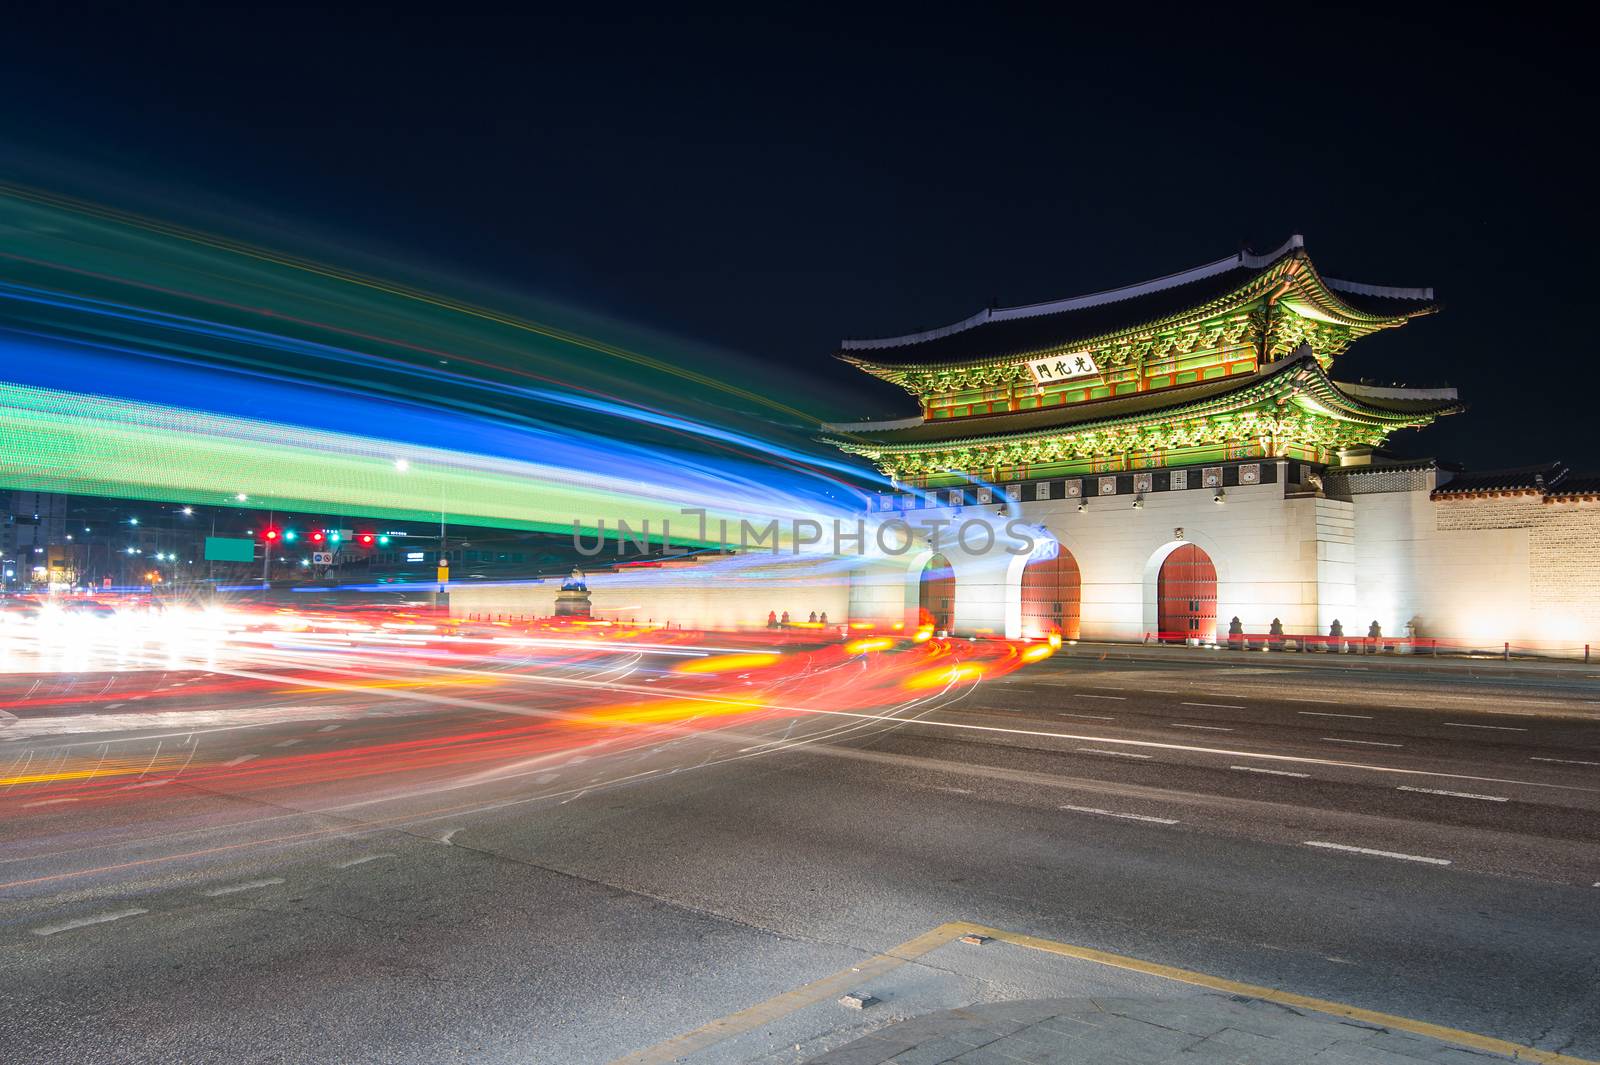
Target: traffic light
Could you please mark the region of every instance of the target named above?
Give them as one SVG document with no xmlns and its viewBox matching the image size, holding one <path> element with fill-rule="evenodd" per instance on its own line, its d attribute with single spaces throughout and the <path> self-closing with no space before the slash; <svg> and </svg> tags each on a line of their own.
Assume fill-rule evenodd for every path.
<svg viewBox="0 0 1600 1065">
<path fill-rule="evenodd" d="M 310 539 L 313 544 L 320 545 L 324 543 L 326 538 L 325 533 L 321 530 L 313 530 L 310 534 Z"/>
<path fill-rule="evenodd" d="M 294 542 L 297 538 L 297 533 L 292 529 L 286 529 L 283 530 L 282 535 L 284 542 Z"/>
<path fill-rule="evenodd" d="M 263 538 L 268 544 L 272 544 L 278 542 L 281 534 L 278 529 L 269 527 L 263 531 Z"/>
<path fill-rule="evenodd" d="M 387 546 L 390 542 L 390 537 L 387 535 L 381 535 L 376 539 L 379 546 Z"/>
<path fill-rule="evenodd" d="M 368 548 L 373 546 L 376 538 L 374 534 L 369 532 L 362 532 L 357 535 L 357 540 L 360 546 Z"/>
</svg>

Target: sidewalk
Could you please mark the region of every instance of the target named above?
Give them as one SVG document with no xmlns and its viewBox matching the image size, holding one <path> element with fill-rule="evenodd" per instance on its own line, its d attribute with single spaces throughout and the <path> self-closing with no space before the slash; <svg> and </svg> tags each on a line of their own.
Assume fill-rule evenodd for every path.
<svg viewBox="0 0 1600 1065">
<path fill-rule="evenodd" d="M 810 1060 L 809 1065 L 1090 1065 L 1483 1065 L 1511 1060 L 1578 1064 L 1582 1060 L 1548 1052 L 1524 1051 L 1515 1058 L 1470 1046 L 1446 1042 L 1254 998 L 1211 992 L 1179 998 L 1073 998 L 982 1004 L 923 1015 L 890 1026 Z"/>
<path fill-rule="evenodd" d="M 1199 660 L 1212 664 L 1239 664 L 1375 671 L 1451 672 L 1501 678 L 1537 678 L 1550 675 L 1583 678 L 1600 672 L 1600 657 L 1591 665 L 1580 658 L 1517 655 L 1507 660 L 1495 653 L 1474 655 L 1460 653 L 1364 654 L 1289 650 L 1235 649 L 1225 645 L 1201 647 L 1168 644 L 1079 640 L 1063 646 L 1053 658 L 1063 660 L 1078 658 L 1160 662 Z"/>
</svg>

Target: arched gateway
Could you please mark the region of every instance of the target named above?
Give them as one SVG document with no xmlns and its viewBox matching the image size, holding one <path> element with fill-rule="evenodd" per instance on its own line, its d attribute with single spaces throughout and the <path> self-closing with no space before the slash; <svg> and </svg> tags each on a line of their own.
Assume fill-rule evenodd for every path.
<svg viewBox="0 0 1600 1065">
<path fill-rule="evenodd" d="M 1063 640 L 1076 640 L 1080 637 L 1081 581 L 1079 568 L 1073 555 L 1064 547 L 1058 545 L 1056 553 L 1050 557 L 1031 560 L 1023 570 L 1021 592 L 1021 635 L 1032 638 L 1046 637 L 1058 632 Z"/>
<path fill-rule="evenodd" d="M 949 631 L 952 626 L 956 582 L 952 567 L 943 554 L 934 554 L 925 565 L 920 575 L 919 590 L 919 626 L 930 626 L 936 631 Z"/>
<path fill-rule="evenodd" d="M 1215 640 L 1217 615 L 1217 574 L 1212 560 L 1202 549 L 1191 543 L 1185 543 L 1170 552 L 1162 562 L 1157 583 L 1158 631 L 1162 639 L 1178 641 L 1195 638 L 1205 641 Z"/>
</svg>

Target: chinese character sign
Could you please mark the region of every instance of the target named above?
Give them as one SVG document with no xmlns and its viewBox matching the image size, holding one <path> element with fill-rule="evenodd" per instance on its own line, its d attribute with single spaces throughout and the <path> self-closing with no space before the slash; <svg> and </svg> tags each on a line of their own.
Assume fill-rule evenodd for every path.
<svg viewBox="0 0 1600 1065">
<path fill-rule="evenodd" d="M 1028 363 L 1029 370 L 1035 383 L 1040 385 L 1077 378 L 1098 375 L 1099 370 L 1091 354 L 1086 352 L 1072 354 L 1058 355 L 1048 358 L 1033 360 Z"/>
</svg>

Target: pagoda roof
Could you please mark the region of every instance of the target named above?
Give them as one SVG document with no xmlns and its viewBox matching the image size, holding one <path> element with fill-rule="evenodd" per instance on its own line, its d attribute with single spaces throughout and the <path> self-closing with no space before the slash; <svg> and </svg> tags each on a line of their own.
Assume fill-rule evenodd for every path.
<svg viewBox="0 0 1600 1065">
<path fill-rule="evenodd" d="M 1420 424 L 1463 409 L 1454 388 L 1426 389 L 1394 388 L 1334 382 L 1308 348 L 1303 346 L 1295 355 L 1249 374 L 1195 384 L 1033 410 L 950 419 L 902 419 L 886 422 L 827 426 L 837 434 L 828 440 L 843 450 L 872 457 L 885 454 L 1020 442 L 1061 433 L 1228 413 L 1282 397 L 1296 396 L 1339 419 L 1397 427 Z"/>
<path fill-rule="evenodd" d="M 1291 298 L 1313 316 L 1366 332 L 1389 327 L 1436 309 L 1432 288 L 1399 288 L 1341 281 L 1321 276 L 1312 265 L 1298 234 L 1273 251 L 1259 255 L 1246 251 L 1175 274 L 1089 295 L 1011 308 L 990 308 L 948 326 L 894 337 L 844 340 L 836 355 L 877 375 L 892 378 L 896 370 L 917 367 L 953 367 L 1007 360 L 1068 347 L 1091 347 L 1114 338 L 1202 319 L 1240 307 L 1278 288 L 1278 282 L 1289 281 L 1294 291 Z"/>
</svg>

